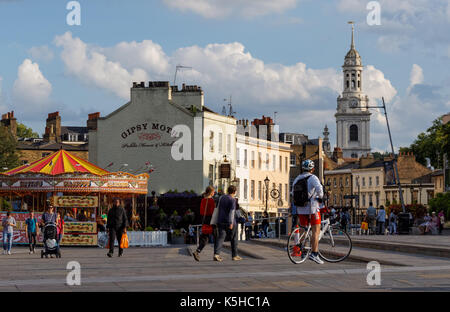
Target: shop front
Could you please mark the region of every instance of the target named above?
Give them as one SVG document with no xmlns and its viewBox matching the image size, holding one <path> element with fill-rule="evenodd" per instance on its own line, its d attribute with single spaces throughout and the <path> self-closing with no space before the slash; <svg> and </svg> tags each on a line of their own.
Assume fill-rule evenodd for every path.
<svg viewBox="0 0 450 312">
<path fill-rule="evenodd" d="M 111 206 L 113 197 L 118 197 L 122 200 L 131 199 L 133 212 L 135 210 L 136 196 L 147 194 L 148 173 L 134 175 L 122 172 L 109 172 L 71 154 L 62 150 L 37 161 L 0 174 L 0 214 L 3 218 L 7 211 L 11 211 L 12 215 L 16 220 L 17 225 L 14 235 L 13 242 L 17 244 L 23 244 L 27 242 L 25 221 L 31 211 L 35 212 L 35 217 L 39 220 L 47 208 L 51 203 L 64 221 L 64 235 L 60 245 L 83 246 L 96 246 L 98 229 L 104 226 L 103 216 Z"/>
</svg>

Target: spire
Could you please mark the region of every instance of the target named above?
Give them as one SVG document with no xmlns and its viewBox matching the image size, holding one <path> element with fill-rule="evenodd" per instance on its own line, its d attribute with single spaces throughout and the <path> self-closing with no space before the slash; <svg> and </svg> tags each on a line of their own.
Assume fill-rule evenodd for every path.
<svg viewBox="0 0 450 312">
<path fill-rule="evenodd" d="M 350 21 L 347 23 L 352 25 L 352 30 L 351 45 L 351 49 L 355 49 L 354 40 L 354 22 L 352 21 Z"/>
</svg>

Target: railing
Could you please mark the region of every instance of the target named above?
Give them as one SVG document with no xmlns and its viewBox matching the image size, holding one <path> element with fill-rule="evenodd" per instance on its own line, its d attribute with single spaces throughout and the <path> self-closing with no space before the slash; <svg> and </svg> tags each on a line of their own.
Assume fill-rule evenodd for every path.
<svg viewBox="0 0 450 312">
<path fill-rule="evenodd" d="M 128 238 L 130 247 L 134 247 L 141 246 L 139 247 L 161 246 L 167 246 L 167 231 L 127 231 Z M 115 246 L 119 246 L 117 240 L 115 240 Z"/>
</svg>

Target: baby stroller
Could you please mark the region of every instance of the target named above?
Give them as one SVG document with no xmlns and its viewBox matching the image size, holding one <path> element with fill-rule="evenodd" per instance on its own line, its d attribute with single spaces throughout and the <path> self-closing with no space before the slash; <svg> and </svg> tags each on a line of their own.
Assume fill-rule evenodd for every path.
<svg viewBox="0 0 450 312">
<path fill-rule="evenodd" d="M 46 224 L 45 223 L 43 234 L 44 232 L 44 238 L 43 242 L 44 244 L 44 250 L 41 250 L 41 258 L 45 257 L 48 258 L 48 255 L 51 255 L 55 254 L 57 258 L 61 258 L 61 255 L 59 245 L 57 241 L 57 228 L 55 223 L 51 222 L 50 222 Z"/>
</svg>

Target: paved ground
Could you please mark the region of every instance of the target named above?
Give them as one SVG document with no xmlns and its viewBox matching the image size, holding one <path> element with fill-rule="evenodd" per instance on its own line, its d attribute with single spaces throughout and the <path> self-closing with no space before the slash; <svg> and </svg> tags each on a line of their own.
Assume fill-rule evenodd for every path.
<svg viewBox="0 0 450 312">
<path fill-rule="evenodd" d="M 212 257 L 212 246 L 205 247 L 200 262 L 195 262 L 184 245 L 161 248 L 131 248 L 125 251 L 125 257 L 106 258 L 106 250 L 97 248 L 63 248 L 63 259 L 41 259 L 38 254 L 29 255 L 25 248 L 15 247 L 11 256 L 0 255 L 0 291 L 180 291 L 212 291 L 216 292 L 247 291 L 381 291 L 450 290 L 450 259 L 429 257 L 420 263 L 412 263 L 407 266 L 381 265 L 381 286 L 369 286 L 366 281 L 368 271 L 365 262 L 347 261 L 342 263 L 318 265 L 310 261 L 297 265 L 291 264 L 283 248 L 243 243 L 240 248 L 248 250 L 249 254 L 256 253 L 265 259 L 257 259 L 247 256 L 240 262 L 231 261 L 231 255 L 225 250 L 223 263 L 213 262 Z M 81 264 L 81 286 L 66 286 L 67 262 L 75 260 Z"/>
</svg>

